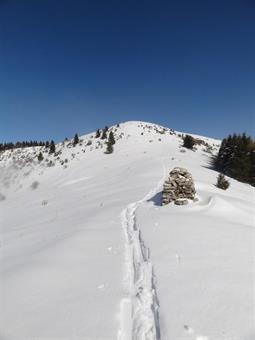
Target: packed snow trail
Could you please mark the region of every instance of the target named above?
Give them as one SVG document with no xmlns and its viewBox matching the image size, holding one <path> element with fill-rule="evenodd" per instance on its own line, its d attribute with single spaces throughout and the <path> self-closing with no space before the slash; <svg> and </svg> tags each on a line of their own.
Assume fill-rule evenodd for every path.
<svg viewBox="0 0 255 340">
<path fill-rule="evenodd" d="M 150 251 L 144 244 L 139 227 L 136 222 L 136 211 L 139 206 L 157 193 L 162 186 L 165 176 L 166 171 L 164 166 L 164 173 L 163 177 L 158 184 L 155 189 L 151 190 L 143 199 L 134 203 L 130 203 L 122 212 L 121 218 L 126 240 L 125 261 L 126 268 L 125 273 L 125 281 L 128 296 L 121 301 L 120 310 L 121 326 L 120 324 L 119 340 L 160 340 L 160 334 L 159 315 L 158 311 L 159 307 L 155 284 L 155 277 L 152 264 L 150 260 Z"/>
</svg>

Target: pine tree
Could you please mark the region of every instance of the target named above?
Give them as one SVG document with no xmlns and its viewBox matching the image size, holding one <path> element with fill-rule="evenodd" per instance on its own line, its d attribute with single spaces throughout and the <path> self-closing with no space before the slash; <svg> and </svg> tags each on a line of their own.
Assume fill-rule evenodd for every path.
<svg viewBox="0 0 255 340">
<path fill-rule="evenodd" d="M 109 141 L 113 146 L 115 144 L 115 140 L 114 135 L 112 131 L 110 131 L 109 136 Z"/>
<path fill-rule="evenodd" d="M 38 161 L 40 162 L 44 159 L 41 151 L 38 155 Z"/>
<path fill-rule="evenodd" d="M 100 136 L 100 130 L 98 128 L 96 132 L 95 138 L 99 138 Z"/>
<path fill-rule="evenodd" d="M 53 140 L 52 140 L 50 144 L 50 147 L 49 154 L 51 154 L 55 153 L 55 144 Z"/>
<path fill-rule="evenodd" d="M 50 144 L 49 145 L 49 141 L 46 141 L 45 146 L 47 148 L 49 148 Z"/>
<path fill-rule="evenodd" d="M 249 180 L 250 178 L 249 183 L 253 186 L 255 186 L 255 146 L 254 144 L 254 148 L 250 153 L 250 173 Z"/>
<path fill-rule="evenodd" d="M 217 156 L 214 161 L 214 165 L 217 170 L 223 173 L 240 181 L 254 185 L 254 175 L 252 174 L 254 161 L 255 143 L 251 138 L 246 136 L 246 134 L 239 135 L 233 134 L 224 139 L 223 140 Z"/>
<path fill-rule="evenodd" d="M 101 137 L 101 139 L 106 139 L 107 137 L 107 131 L 104 127 Z"/>
<path fill-rule="evenodd" d="M 79 138 L 77 132 L 74 137 L 73 144 L 74 146 L 78 144 L 79 142 Z"/>
<path fill-rule="evenodd" d="M 188 135 L 187 134 L 184 138 L 183 145 L 183 147 L 190 149 L 193 149 L 193 147 L 195 144 L 196 143 L 194 138 L 192 136 Z"/>
<path fill-rule="evenodd" d="M 113 150 L 113 146 L 109 140 L 107 143 L 106 154 L 110 154 L 113 153 L 114 149 Z"/>
</svg>

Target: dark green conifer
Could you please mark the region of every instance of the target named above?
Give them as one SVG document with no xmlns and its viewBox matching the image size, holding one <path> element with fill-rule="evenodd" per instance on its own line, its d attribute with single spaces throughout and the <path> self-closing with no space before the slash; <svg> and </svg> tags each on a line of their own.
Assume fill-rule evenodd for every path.
<svg viewBox="0 0 255 340">
<path fill-rule="evenodd" d="M 195 144 L 195 140 L 192 136 L 188 135 L 187 134 L 184 138 L 183 143 L 183 147 L 190 149 L 193 149 L 193 147 Z"/>
<path fill-rule="evenodd" d="M 109 141 L 113 146 L 115 144 L 115 140 L 114 135 L 112 131 L 110 131 L 109 136 Z"/>
<path fill-rule="evenodd" d="M 79 142 L 79 138 L 77 132 L 74 137 L 73 144 L 74 146 L 78 144 Z"/>
<path fill-rule="evenodd" d="M 234 134 L 230 135 L 222 141 L 218 154 L 215 158 L 214 163 L 215 169 L 223 173 L 240 181 L 248 183 L 254 185 L 254 182 L 252 172 L 254 159 L 255 145 L 254 141 L 249 137 L 244 134 L 240 135 Z"/>
<path fill-rule="evenodd" d="M 50 144 L 50 147 L 49 154 L 51 154 L 55 153 L 55 144 L 53 140 L 52 140 Z"/>
<path fill-rule="evenodd" d="M 108 141 L 107 143 L 106 154 L 110 154 L 113 153 L 114 149 L 113 150 L 113 145 Z"/>
<path fill-rule="evenodd" d="M 105 129 L 103 129 L 101 137 L 101 139 L 106 139 L 107 137 L 107 130 Z"/>
<path fill-rule="evenodd" d="M 100 130 L 98 128 L 96 132 L 95 138 L 99 138 L 100 136 Z"/>
<path fill-rule="evenodd" d="M 38 155 L 38 161 L 40 162 L 44 159 L 41 151 Z"/>
</svg>

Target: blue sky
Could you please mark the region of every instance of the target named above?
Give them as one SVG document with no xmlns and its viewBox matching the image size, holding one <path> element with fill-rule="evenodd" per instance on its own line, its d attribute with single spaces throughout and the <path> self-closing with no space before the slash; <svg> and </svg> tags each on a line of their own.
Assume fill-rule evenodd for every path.
<svg viewBox="0 0 255 340">
<path fill-rule="evenodd" d="M 128 0 L 60 0 L 0 0 L 0 141 L 9 141 L 39 139 L 54 139 L 58 141 L 77 133 L 82 134 L 104 126 L 127 120 L 142 120 L 155 122 L 176 129 L 220 138 L 232 132 L 246 132 L 255 136 L 253 116 L 255 115 L 255 4 L 253 0 L 212 1 L 180 0 L 176 1 Z"/>
</svg>

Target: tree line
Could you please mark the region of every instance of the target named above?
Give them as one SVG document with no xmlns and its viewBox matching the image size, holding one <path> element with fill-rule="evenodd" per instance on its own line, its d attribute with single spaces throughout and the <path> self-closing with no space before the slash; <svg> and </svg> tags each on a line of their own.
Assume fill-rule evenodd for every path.
<svg viewBox="0 0 255 340">
<path fill-rule="evenodd" d="M 218 180 L 217 186 L 221 188 L 226 189 L 229 187 L 229 183 L 223 175 L 226 175 L 239 181 L 250 184 L 255 187 L 255 140 L 245 134 L 237 134 L 235 133 L 223 139 L 219 150 L 218 154 L 212 158 L 212 166 L 216 171 L 220 172 Z M 191 150 L 197 143 L 197 139 L 187 134 L 183 139 L 183 146 Z"/>
<path fill-rule="evenodd" d="M 19 141 L 15 143 L 11 142 L 7 143 L 0 143 L 0 152 L 3 151 L 15 149 L 19 148 L 34 147 L 40 146 L 43 147 L 49 148 L 51 153 L 55 152 L 55 143 L 53 140 L 44 142 L 45 141 L 34 141 L 30 140 L 32 141 L 23 141 L 21 142 Z M 80 142 L 77 132 L 74 136 L 73 140 L 73 144 L 74 146 Z M 68 141 L 67 137 L 64 141 Z"/>
<path fill-rule="evenodd" d="M 19 142 L 19 141 L 15 143 L 10 142 L 8 143 L 0 143 L 0 151 L 13 150 L 11 149 L 22 148 L 29 147 L 40 146 L 44 146 L 48 147 L 50 144 L 50 142 L 48 141 L 45 142 L 41 141 L 25 141 Z"/>
</svg>

